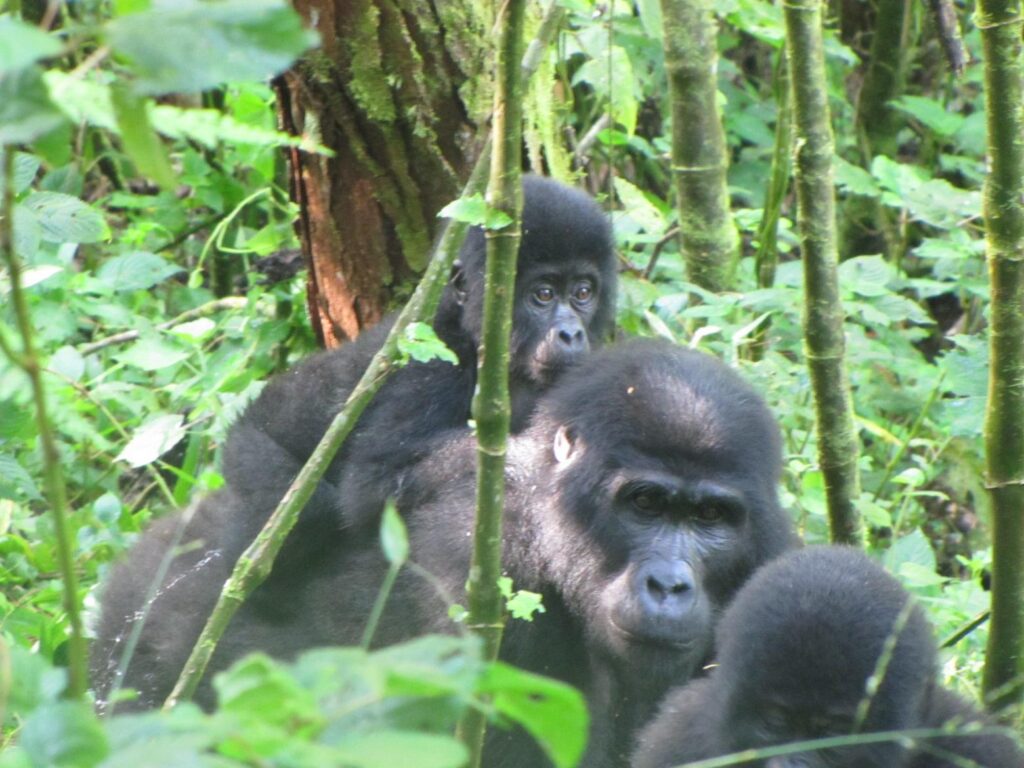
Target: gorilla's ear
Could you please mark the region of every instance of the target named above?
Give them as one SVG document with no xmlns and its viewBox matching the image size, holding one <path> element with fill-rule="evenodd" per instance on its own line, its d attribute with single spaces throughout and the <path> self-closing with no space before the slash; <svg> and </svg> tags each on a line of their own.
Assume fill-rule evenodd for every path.
<svg viewBox="0 0 1024 768">
<path fill-rule="evenodd" d="M 451 267 L 449 278 L 449 283 L 452 287 L 455 293 L 457 302 L 461 305 L 465 303 L 468 297 L 468 292 L 466 288 L 466 279 L 464 267 L 461 261 L 456 260 Z"/>
<path fill-rule="evenodd" d="M 560 468 L 563 467 L 576 458 L 582 451 L 583 446 L 576 433 L 572 428 L 566 425 L 560 425 L 556 433 L 553 442 L 553 453 L 556 461 Z"/>
</svg>

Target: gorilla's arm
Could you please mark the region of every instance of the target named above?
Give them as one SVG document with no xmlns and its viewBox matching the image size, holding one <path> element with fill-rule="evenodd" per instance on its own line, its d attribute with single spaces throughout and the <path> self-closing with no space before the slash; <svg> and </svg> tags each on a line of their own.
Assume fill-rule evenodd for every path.
<svg viewBox="0 0 1024 768">
<path fill-rule="evenodd" d="M 115 683 L 116 673 L 134 627 L 145 620 L 125 675 L 117 687 L 137 689 L 139 695 L 136 700 L 118 705 L 118 711 L 158 707 L 172 688 L 234 564 L 234 558 L 226 557 L 218 539 L 226 516 L 238 514 L 242 502 L 226 488 L 202 500 L 197 506 L 163 518 L 150 526 L 105 580 L 101 598 L 102 608 L 96 636 L 90 648 L 90 677 L 102 708 Z M 159 587 L 154 592 L 154 582 L 168 553 L 176 552 Z"/>
<path fill-rule="evenodd" d="M 1010 736 L 1001 734 L 973 735 L 962 733 L 955 736 L 920 743 L 909 768 L 960 768 L 955 759 L 945 759 L 944 754 L 971 761 L 981 768 L 1021 768 L 1024 764 L 1024 753 Z M 949 690 L 936 686 L 930 698 L 922 727 L 929 728 L 946 728 L 956 731 L 995 727 L 997 723 L 971 703 Z"/>
<path fill-rule="evenodd" d="M 632 768 L 669 768 L 689 762 L 714 757 L 726 752 L 724 746 L 719 744 L 716 737 L 720 730 L 718 719 L 715 682 L 706 678 L 691 683 L 670 693 L 662 703 L 655 718 L 640 734 L 631 764 Z"/>
</svg>

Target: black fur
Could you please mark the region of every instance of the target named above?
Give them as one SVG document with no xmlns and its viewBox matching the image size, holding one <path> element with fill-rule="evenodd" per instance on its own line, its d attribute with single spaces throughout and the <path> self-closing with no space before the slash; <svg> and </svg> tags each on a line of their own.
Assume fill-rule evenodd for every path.
<svg viewBox="0 0 1024 768">
<path fill-rule="evenodd" d="M 546 611 L 531 622 L 509 621 L 501 658 L 530 670 L 566 681 L 583 690 L 592 712 L 591 740 L 584 766 L 625 766 L 634 735 L 670 684 L 687 680 L 709 659 L 714 621 L 750 572 L 794 544 L 790 520 L 777 503 L 777 485 L 781 462 L 778 428 L 760 397 L 730 370 L 712 357 L 662 342 L 635 340 L 595 354 L 566 374 L 542 400 L 530 427 L 509 442 L 503 566 L 518 588 L 542 593 Z M 247 603 L 233 621 L 214 658 L 213 669 L 221 668 L 247 651 L 260 649 L 285 659 L 311 646 L 358 642 L 386 568 L 374 531 L 368 529 L 346 539 L 332 557 L 278 585 L 277 594 L 287 594 L 288 608 L 275 611 L 260 599 Z M 475 484 L 475 442 L 465 429 L 438 438 L 428 456 L 411 471 L 398 502 L 409 529 L 413 559 L 435 575 L 459 601 L 468 570 Z M 162 591 L 143 634 L 139 663 L 130 668 L 125 684 L 143 688 L 143 705 L 155 704 L 164 696 L 220 587 L 220 570 L 208 577 L 188 560 L 171 573 L 176 586 Z M 411 570 L 402 570 L 374 639 L 384 645 L 430 631 L 453 632 L 445 600 Z M 158 543 L 149 534 L 110 579 L 93 668 L 115 653 L 138 604 L 120 602 L 121 585 L 146 582 Z M 526 735 L 493 729 L 485 759 L 488 766 L 540 766 L 546 763 Z M 216 548 L 220 513 L 210 511 L 189 529 L 188 538 L 202 538 Z M 204 704 L 211 698 L 208 684 L 199 693 Z"/>
<path fill-rule="evenodd" d="M 854 733 L 990 725 L 978 710 L 936 683 L 936 647 L 925 615 L 896 580 L 856 549 L 836 547 L 818 547 L 792 553 L 760 569 L 740 592 L 719 626 L 718 665 L 709 678 L 696 681 L 669 695 L 656 720 L 642 732 L 633 768 L 666 768 L 744 750 Z M 963 734 L 922 741 L 912 750 L 893 742 L 820 750 L 743 764 L 763 768 L 954 768 L 955 763 L 938 756 L 943 752 L 972 760 L 985 768 L 1022 768 L 1024 758 L 1010 739 L 1001 735 L 971 736 Z M 889 661 L 881 670 L 881 684 L 871 697 L 857 729 L 858 711 L 890 637 L 895 641 Z"/>
<path fill-rule="evenodd" d="M 309 558 L 334 548 L 338 531 L 375 522 L 387 497 L 397 494 L 409 467 L 417 463 L 438 431 L 466 425 L 475 388 L 484 286 L 485 239 L 482 230 L 473 227 L 468 234 L 433 322 L 439 337 L 458 355 L 458 366 L 439 361 L 410 364 L 392 375 L 364 414 L 333 461 L 281 555 L 278 568 L 306 567 Z M 523 428 L 540 393 L 610 334 L 614 316 L 616 265 L 607 218 L 590 196 L 549 179 L 527 175 L 523 180 L 524 203 L 511 344 L 510 387 L 513 432 Z M 346 400 L 390 328 L 393 317 L 351 343 L 313 357 L 272 380 L 229 433 L 224 455 L 224 473 L 228 484 L 243 503 L 231 523 L 233 542 L 228 548 L 238 554 L 257 533 Z"/>
</svg>

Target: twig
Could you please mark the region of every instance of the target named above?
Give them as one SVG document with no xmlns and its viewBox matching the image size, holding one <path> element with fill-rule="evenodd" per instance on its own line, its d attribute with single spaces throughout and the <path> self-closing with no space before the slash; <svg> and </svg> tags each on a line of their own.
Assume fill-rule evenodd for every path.
<svg viewBox="0 0 1024 768">
<path fill-rule="evenodd" d="M 242 309 L 247 305 L 247 299 L 243 297 L 227 297 L 214 300 L 184 312 L 170 320 L 155 326 L 156 330 L 166 330 L 194 319 L 223 310 Z M 93 354 L 107 347 L 136 340 L 140 335 L 140 330 L 131 330 L 116 334 L 97 341 L 82 345 L 78 349 L 79 353 L 84 356 Z"/>
<path fill-rule="evenodd" d="M 21 282 L 21 263 L 14 249 L 13 220 L 14 201 L 13 190 L 13 148 L 5 145 L 2 149 L 3 198 L 0 210 L 0 255 L 8 266 L 11 298 L 21 341 L 21 353 L 15 353 L 5 338 L 1 346 L 13 364 L 21 368 L 30 379 L 43 458 L 46 493 L 54 523 L 58 562 L 64 588 L 63 601 L 69 624 L 68 651 L 69 680 L 66 693 L 69 698 L 79 699 L 84 696 L 87 686 L 86 647 L 78 599 L 78 584 L 72 549 L 72 531 L 68 516 L 66 489 L 63 477 L 61 458 L 47 411 L 45 394 L 39 362 L 34 348 L 31 316 Z"/>
</svg>

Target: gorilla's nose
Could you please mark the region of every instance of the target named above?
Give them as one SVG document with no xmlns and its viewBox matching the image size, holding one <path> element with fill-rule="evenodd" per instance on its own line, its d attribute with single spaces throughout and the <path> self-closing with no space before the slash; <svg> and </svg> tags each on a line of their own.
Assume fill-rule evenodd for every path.
<svg viewBox="0 0 1024 768">
<path fill-rule="evenodd" d="M 581 328 L 563 328 L 559 329 L 558 336 L 560 342 L 571 351 L 585 351 L 586 345 L 586 336 Z"/>
<path fill-rule="evenodd" d="M 645 611 L 671 619 L 678 618 L 692 607 L 695 597 L 695 585 L 692 570 L 687 563 L 677 561 L 661 561 L 647 564 L 641 575 L 643 586 L 641 590 L 641 601 Z"/>
</svg>

